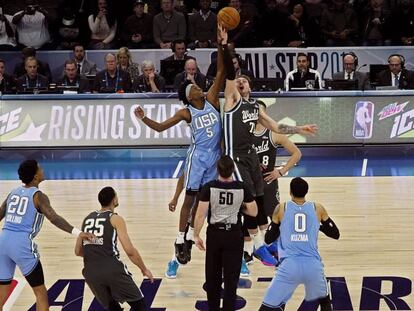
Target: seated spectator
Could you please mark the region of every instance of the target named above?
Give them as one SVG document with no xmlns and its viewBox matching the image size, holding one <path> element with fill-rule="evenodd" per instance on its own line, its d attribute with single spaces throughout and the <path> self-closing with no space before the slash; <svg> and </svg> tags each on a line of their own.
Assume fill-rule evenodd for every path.
<svg viewBox="0 0 414 311">
<path fill-rule="evenodd" d="M 313 19 L 309 19 L 306 11 L 304 5 L 299 3 L 299 4 L 294 5 L 292 13 L 289 17 L 289 21 L 286 30 L 288 34 L 287 35 L 288 47 L 295 47 L 316 46 L 320 44 L 320 40 L 319 35 L 320 31 L 319 26 Z"/>
<path fill-rule="evenodd" d="M 324 11 L 322 15 L 320 27 L 322 31 L 326 38 L 325 45 L 328 46 L 354 46 L 355 38 L 358 28 L 357 18 L 356 14 L 353 9 L 346 4 L 344 0 L 332 0 L 332 6 Z"/>
<path fill-rule="evenodd" d="M 5 62 L 3 59 L 0 59 L 0 93 L 14 93 L 15 91 L 16 86 L 16 82 L 14 78 L 6 73 Z"/>
<path fill-rule="evenodd" d="M 118 52 L 116 56 L 117 56 L 117 59 L 118 67 L 124 71 L 128 72 L 130 76 L 132 84 L 138 77 L 139 75 L 139 66 L 138 64 L 133 62 L 131 53 L 130 53 L 129 49 L 125 47 L 121 47 Z"/>
<path fill-rule="evenodd" d="M 240 16 L 240 23 L 235 29 L 228 32 L 228 39 L 230 42 L 234 42 L 237 47 L 250 47 L 256 45 L 255 38 L 253 30 L 254 30 L 254 23 L 255 17 L 257 12 L 252 7 L 248 8 L 242 5 L 240 0 L 230 0 L 228 6 L 235 8 L 239 12 Z"/>
<path fill-rule="evenodd" d="M 194 57 L 192 57 L 187 55 L 187 49 L 186 44 L 184 40 L 178 39 L 180 40 L 174 40 L 171 44 L 171 48 L 173 53 L 172 55 L 165 58 L 163 59 L 166 60 L 186 60 L 192 58 Z"/>
<path fill-rule="evenodd" d="M 67 89 L 71 90 L 75 90 L 79 93 L 85 93 L 90 92 L 89 84 L 89 80 L 83 76 L 78 74 L 77 68 L 77 64 L 75 60 L 66 60 L 64 67 L 64 77 L 57 82 L 57 87 L 61 89 L 63 93 Z"/>
<path fill-rule="evenodd" d="M 236 77 L 243 75 L 248 77 L 251 79 L 255 78 L 254 77 L 254 75 L 252 71 L 248 70 L 244 61 L 241 56 L 241 55 L 237 54 L 236 52 L 232 58 L 233 64 L 235 71 Z"/>
<path fill-rule="evenodd" d="M 390 23 L 390 32 L 393 37 L 393 45 L 403 45 L 410 46 L 414 45 L 414 5 L 413 1 L 407 0 L 400 0 L 396 9 L 392 13 Z"/>
<path fill-rule="evenodd" d="M 360 14 L 360 31 L 361 41 L 362 45 L 367 46 L 377 46 L 390 45 L 389 30 L 388 28 L 389 24 L 389 19 L 390 15 L 389 11 L 384 8 L 384 0 L 370 0 L 369 6 L 363 9 L 362 14 Z"/>
<path fill-rule="evenodd" d="M 22 92 L 33 91 L 37 89 L 47 89 L 49 86 L 49 81 L 47 77 L 40 74 L 38 74 L 38 61 L 33 57 L 31 56 L 25 59 L 25 67 L 26 73 L 17 79 L 16 85 L 17 93 Z"/>
<path fill-rule="evenodd" d="M 116 56 L 112 53 L 108 53 L 105 57 L 105 61 L 106 69 L 97 73 L 94 83 L 94 93 L 126 93 L 131 91 L 131 82 L 129 74 L 121 69 L 120 70 L 117 66 Z"/>
<path fill-rule="evenodd" d="M 80 29 L 78 21 L 75 15 L 70 7 L 64 8 L 64 13 L 59 26 L 58 31 L 58 49 L 71 50 L 73 49 L 75 45 L 79 44 L 80 40 Z"/>
<path fill-rule="evenodd" d="M 13 17 L 12 23 L 16 25 L 16 27 L 18 42 L 22 47 L 32 47 L 39 50 L 40 48 L 47 49 L 51 47 L 51 38 L 48 27 L 48 23 L 52 21 L 52 18 L 45 9 L 38 5 L 37 0 L 25 0 L 26 8 L 22 11 L 17 12 Z"/>
<path fill-rule="evenodd" d="M 333 80 L 349 80 L 353 81 L 358 80 L 358 90 L 370 90 L 369 78 L 367 74 L 359 71 L 357 71 L 358 59 L 356 55 L 352 52 L 344 53 L 343 60 L 343 69 L 345 70 L 333 74 Z"/>
<path fill-rule="evenodd" d="M 0 13 L 0 50 L 5 51 L 17 50 L 16 49 L 17 44 L 16 42 L 15 31 L 15 27 L 13 23 L 12 22 L 12 16 Z"/>
<path fill-rule="evenodd" d="M 36 57 L 36 52 L 35 48 L 27 47 L 22 49 L 22 62 L 15 65 L 13 74 L 15 78 L 17 78 L 25 74 L 26 72 L 26 64 L 25 60 L 29 57 Z M 38 68 L 38 73 L 42 75 L 47 77 L 49 81 L 52 81 L 50 68 L 48 63 L 37 60 Z"/>
<path fill-rule="evenodd" d="M 145 60 L 142 62 L 141 69 L 142 73 L 134 83 L 133 90 L 140 93 L 145 92 L 154 92 L 152 93 L 164 92 L 165 88 L 165 81 L 163 77 L 159 75 L 155 72 L 155 67 L 153 62 L 149 60 Z"/>
<path fill-rule="evenodd" d="M 200 10 L 197 12 L 189 16 L 189 38 L 191 42 L 189 45 L 193 48 L 210 48 L 216 46 L 217 16 L 210 10 L 211 0 L 200 0 L 199 2 Z"/>
<path fill-rule="evenodd" d="M 171 43 L 175 40 L 179 39 L 184 40 L 186 37 L 186 22 L 185 18 L 183 14 L 174 10 L 172 0 L 160 0 L 162 12 L 156 15 L 153 20 L 153 36 L 155 44 L 159 47 L 163 49 L 171 48 Z"/>
<path fill-rule="evenodd" d="M 148 14 L 144 12 L 145 1 L 141 0 L 137 0 L 134 4 L 134 15 L 128 17 L 125 22 L 122 33 L 122 38 L 124 42 L 128 48 L 137 49 L 145 49 L 154 47 L 153 38 L 152 40 L 153 30 L 153 18 Z"/>
<path fill-rule="evenodd" d="M 389 68 L 379 73 L 378 80 L 379 83 L 378 86 L 391 86 L 395 87 L 399 89 L 414 89 L 414 72 L 409 70 L 405 69 L 404 64 L 405 64 L 405 60 L 403 56 L 398 54 L 391 54 L 388 59 Z"/>
<path fill-rule="evenodd" d="M 178 91 L 178 90 L 182 83 L 183 83 L 187 80 L 191 81 L 191 83 L 196 85 L 200 87 L 203 91 L 206 91 L 206 76 L 200 72 L 195 59 L 189 59 L 185 62 L 184 71 L 181 73 L 177 74 L 174 80 L 174 91 Z"/>
<path fill-rule="evenodd" d="M 321 78 L 319 72 L 310 68 L 309 69 L 310 63 L 308 56 L 304 53 L 298 53 L 297 60 L 297 68 L 293 70 L 288 73 L 285 79 L 285 89 L 289 91 L 297 89 L 304 90 L 314 90 L 321 89 Z"/>
<path fill-rule="evenodd" d="M 117 28 L 117 22 L 115 17 L 113 11 L 112 7 L 108 7 L 107 0 L 97 0 L 97 5 L 94 10 L 94 13 L 88 17 L 88 21 L 89 27 L 91 31 L 91 40 L 89 44 L 89 48 L 94 49 L 109 49 L 114 47 L 115 43 L 114 41 Z"/>
<path fill-rule="evenodd" d="M 261 11 L 261 15 L 257 16 L 256 27 L 257 38 L 259 45 L 267 47 L 287 46 L 286 30 L 288 29 L 288 25 L 287 14 L 280 12 L 277 8 L 277 4 L 276 0 L 265 0 L 266 7 Z"/>
<path fill-rule="evenodd" d="M 97 71 L 97 66 L 96 64 L 92 62 L 87 60 L 85 56 L 85 52 L 84 47 L 80 44 L 76 44 L 73 49 L 74 55 L 75 62 L 76 60 L 78 73 L 81 75 L 87 76 L 92 75 L 96 75 Z"/>
</svg>

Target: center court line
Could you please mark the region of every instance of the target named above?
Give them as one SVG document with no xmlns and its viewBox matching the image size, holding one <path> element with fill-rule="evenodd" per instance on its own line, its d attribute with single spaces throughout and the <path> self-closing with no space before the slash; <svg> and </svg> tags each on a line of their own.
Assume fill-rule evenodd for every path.
<svg viewBox="0 0 414 311">
<path fill-rule="evenodd" d="M 368 159 L 366 158 L 364 158 L 363 161 L 362 167 L 361 176 L 366 176 L 366 171 Z"/>
<path fill-rule="evenodd" d="M 173 174 L 172 178 L 177 178 L 180 171 L 182 165 L 184 161 L 182 160 L 181 159 L 178 163 L 176 168 Z"/>
</svg>

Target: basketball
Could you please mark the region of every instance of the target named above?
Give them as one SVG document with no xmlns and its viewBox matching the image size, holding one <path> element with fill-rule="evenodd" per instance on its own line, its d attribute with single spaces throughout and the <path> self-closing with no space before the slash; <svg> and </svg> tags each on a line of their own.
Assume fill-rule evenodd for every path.
<svg viewBox="0 0 414 311">
<path fill-rule="evenodd" d="M 240 16 L 238 12 L 235 8 L 231 7 L 226 7 L 222 9 L 221 9 L 218 14 L 217 16 L 219 23 L 223 25 L 224 28 L 228 30 L 232 30 L 236 28 L 239 24 L 240 20 Z"/>
</svg>

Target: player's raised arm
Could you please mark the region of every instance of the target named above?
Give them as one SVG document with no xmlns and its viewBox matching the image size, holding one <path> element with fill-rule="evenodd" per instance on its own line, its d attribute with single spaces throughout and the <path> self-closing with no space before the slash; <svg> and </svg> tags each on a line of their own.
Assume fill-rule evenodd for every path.
<svg viewBox="0 0 414 311">
<path fill-rule="evenodd" d="M 153 282 L 154 280 L 153 276 L 151 272 L 145 265 L 137 249 L 133 245 L 128 234 L 126 224 L 124 220 L 121 216 L 114 214 L 110 220 L 112 226 L 116 229 L 118 236 L 119 240 L 121 243 L 124 250 L 129 258 L 133 263 L 139 267 L 143 275 L 147 277 Z"/>
<path fill-rule="evenodd" d="M 220 28 L 220 26 L 218 23 L 217 36 L 217 42 L 218 46 L 217 51 L 217 70 L 215 79 L 213 84 L 210 88 L 207 94 L 207 100 L 215 106 L 219 111 L 220 107 L 219 98 L 219 94 L 222 89 L 224 85 L 226 73 L 225 67 L 223 59 L 223 42 L 227 42 L 227 32 L 222 31 L 223 27 Z"/>
<path fill-rule="evenodd" d="M 320 230 L 322 232 L 327 236 L 334 239 L 339 239 L 340 235 L 339 229 L 338 228 L 334 222 L 329 216 L 325 208 L 319 203 L 315 203 L 316 208 L 318 217 L 321 223 Z"/>
<path fill-rule="evenodd" d="M 136 117 L 139 119 L 145 124 L 152 129 L 158 132 L 161 132 L 177 124 L 181 121 L 183 121 L 190 122 L 191 120 L 190 113 L 189 115 L 188 109 L 182 109 L 178 111 L 171 117 L 160 123 L 153 120 L 147 117 L 142 107 L 138 106 L 135 110 L 134 112 Z"/>
<path fill-rule="evenodd" d="M 37 209 L 54 225 L 60 229 L 66 232 L 70 233 L 83 239 L 93 239 L 94 235 L 90 233 L 86 233 L 81 231 L 77 228 L 69 224 L 64 218 L 57 214 L 50 204 L 50 201 L 47 195 L 39 191 L 34 195 L 34 202 Z"/>
</svg>

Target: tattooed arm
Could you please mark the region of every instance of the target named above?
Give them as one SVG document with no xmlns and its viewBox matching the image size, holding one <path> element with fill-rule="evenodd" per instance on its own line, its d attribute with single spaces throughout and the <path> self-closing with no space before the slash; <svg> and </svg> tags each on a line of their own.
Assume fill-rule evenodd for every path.
<svg viewBox="0 0 414 311">
<path fill-rule="evenodd" d="M 74 227 L 67 222 L 64 218 L 57 214 L 53 208 L 51 207 L 50 202 L 48 196 L 39 191 L 35 194 L 34 198 L 34 202 L 37 209 L 54 225 L 60 229 L 71 234 Z"/>
<path fill-rule="evenodd" d="M 259 123 L 268 129 L 274 132 L 281 134 L 295 134 L 297 133 L 305 135 L 314 135 L 318 129 L 316 125 L 314 124 L 299 126 L 292 126 L 283 124 L 279 124 L 269 116 L 266 113 L 263 107 L 259 104 Z"/>
</svg>

